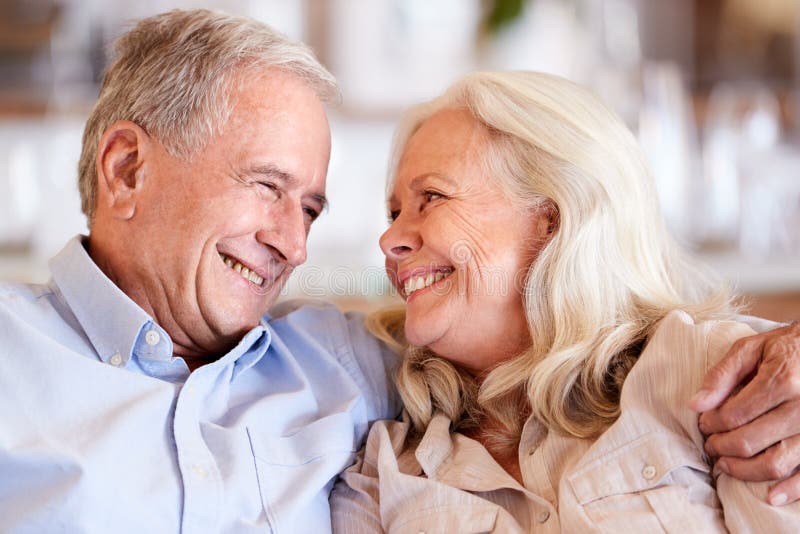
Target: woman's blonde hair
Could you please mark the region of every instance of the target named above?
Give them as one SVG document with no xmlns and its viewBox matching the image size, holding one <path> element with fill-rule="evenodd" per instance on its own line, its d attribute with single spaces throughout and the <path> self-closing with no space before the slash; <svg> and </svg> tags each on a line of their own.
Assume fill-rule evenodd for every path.
<svg viewBox="0 0 800 534">
<path fill-rule="evenodd" d="M 404 313 L 397 310 L 379 311 L 367 321 L 373 332 L 406 352 L 397 380 L 407 410 L 417 430 L 422 431 L 437 410 L 449 416 L 458 430 L 489 422 L 500 429 L 499 445 L 516 445 L 525 417 L 530 412 L 551 429 L 582 438 L 599 434 L 619 415 L 619 395 L 622 383 L 656 323 L 673 309 L 683 309 L 698 319 L 727 316 L 732 311 L 730 294 L 701 270 L 687 262 L 666 231 L 658 206 L 654 186 L 635 138 L 617 116 L 587 90 L 562 78 L 535 72 L 477 72 L 458 81 L 441 97 L 408 111 L 395 134 L 388 187 L 407 142 L 424 121 L 440 109 L 465 108 L 486 130 L 491 141 L 482 158 L 486 171 L 516 204 L 549 207 L 557 218 L 555 230 L 527 273 L 522 295 L 532 344 L 524 353 L 495 367 L 478 382 L 465 372 L 423 347 L 409 347 L 401 336 Z"/>
</svg>

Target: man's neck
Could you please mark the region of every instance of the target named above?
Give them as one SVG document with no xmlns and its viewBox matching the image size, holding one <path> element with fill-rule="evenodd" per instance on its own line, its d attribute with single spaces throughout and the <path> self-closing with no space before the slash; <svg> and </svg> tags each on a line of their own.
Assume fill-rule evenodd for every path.
<svg viewBox="0 0 800 534">
<path fill-rule="evenodd" d="M 153 283 L 147 286 L 129 282 L 142 278 L 132 273 L 125 273 L 126 266 L 118 266 L 104 250 L 94 242 L 91 237 L 83 244 L 90 257 L 107 278 L 113 283 L 170 335 L 173 346 L 173 355 L 183 358 L 191 370 L 216 360 L 235 346 L 238 339 L 228 339 L 223 336 L 208 332 L 206 343 L 201 342 L 189 334 L 187 329 L 181 326 L 181 321 L 169 312 L 169 306 L 153 306 L 152 300 L 167 303 L 168 299 L 165 288 Z"/>
</svg>

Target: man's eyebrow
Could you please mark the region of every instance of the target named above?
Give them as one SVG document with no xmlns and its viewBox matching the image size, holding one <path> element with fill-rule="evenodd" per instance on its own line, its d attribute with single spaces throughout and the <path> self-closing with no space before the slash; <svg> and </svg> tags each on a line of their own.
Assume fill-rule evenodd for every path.
<svg viewBox="0 0 800 534">
<path fill-rule="evenodd" d="M 314 201 L 320 204 L 321 209 L 325 209 L 328 208 L 328 202 L 327 198 L 323 195 L 318 194 L 314 194 L 310 196 Z"/>
<path fill-rule="evenodd" d="M 296 181 L 292 174 L 281 169 L 273 164 L 264 164 L 262 165 L 255 165 L 249 170 L 253 174 L 259 174 L 264 176 L 282 181 L 290 185 L 294 184 Z"/>
<path fill-rule="evenodd" d="M 281 169 L 273 164 L 265 164 L 261 165 L 255 165 L 249 170 L 253 174 L 262 175 L 269 178 L 278 180 L 289 186 L 294 186 L 297 182 L 296 178 L 292 174 Z M 324 209 L 328 206 L 328 201 L 324 194 L 313 194 L 308 195 Z"/>
</svg>

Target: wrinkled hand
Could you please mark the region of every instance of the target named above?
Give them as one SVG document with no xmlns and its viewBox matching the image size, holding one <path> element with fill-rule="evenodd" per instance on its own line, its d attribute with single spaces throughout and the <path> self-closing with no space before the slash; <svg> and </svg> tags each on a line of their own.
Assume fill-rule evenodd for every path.
<svg viewBox="0 0 800 534">
<path fill-rule="evenodd" d="M 800 499 L 800 472 L 796 472 L 800 462 L 800 322 L 789 326 L 738 340 L 722 360 L 707 372 L 701 388 L 690 401 L 690 408 L 702 414 L 699 420 L 700 430 L 708 436 L 705 447 L 707 453 L 718 458 L 717 465 L 722 471 L 738 479 L 752 481 L 781 480 L 769 490 L 768 499 L 772 505 L 786 504 Z"/>
</svg>

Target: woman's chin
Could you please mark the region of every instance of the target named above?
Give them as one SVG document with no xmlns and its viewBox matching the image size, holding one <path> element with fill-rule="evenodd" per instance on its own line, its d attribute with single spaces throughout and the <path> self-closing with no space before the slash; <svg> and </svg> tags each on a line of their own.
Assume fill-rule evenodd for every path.
<svg viewBox="0 0 800 534">
<path fill-rule="evenodd" d="M 413 346 L 422 347 L 429 347 L 435 344 L 440 344 L 446 330 L 447 329 L 433 323 L 429 320 L 416 320 L 415 318 L 406 316 L 405 333 L 407 341 Z"/>
</svg>

